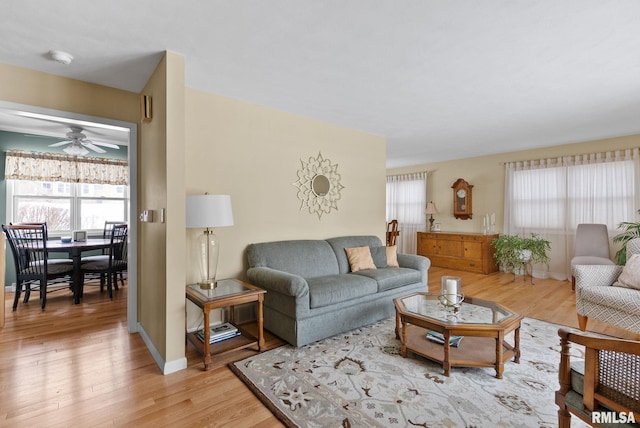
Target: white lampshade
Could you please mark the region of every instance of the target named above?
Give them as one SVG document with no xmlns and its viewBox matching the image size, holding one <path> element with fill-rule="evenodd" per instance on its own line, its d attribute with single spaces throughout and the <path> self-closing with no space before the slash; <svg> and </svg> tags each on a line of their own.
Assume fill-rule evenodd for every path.
<svg viewBox="0 0 640 428">
<path fill-rule="evenodd" d="M 207 228 L 231 226 L 234 224 L 230 195 L 206 195 L 193 195 L 187 196 L 186 205 L 186 228 Z"/>
<path fill-rule="evenodd" d="M 198 264 L 199 282 L 201 288 L 213 289 L 216 285 L 216 278 L 220 246 L 212 229 L 216 227 L 232 226 L 234 224 L 230 196 L 226 195 L 210 195 L 206 194 L 187 196 L 186 204 L 186 228 L 207 228 L 199 237 L 196 242 L 195 258 Z"/>
<path fill-rule="evenodd" d="M 426 207 L 425 213 L 428 214 L 437 214 L 438 212 L 436 207 L 434 203 L 433 202 L 429 202 Z"/>
</svg>

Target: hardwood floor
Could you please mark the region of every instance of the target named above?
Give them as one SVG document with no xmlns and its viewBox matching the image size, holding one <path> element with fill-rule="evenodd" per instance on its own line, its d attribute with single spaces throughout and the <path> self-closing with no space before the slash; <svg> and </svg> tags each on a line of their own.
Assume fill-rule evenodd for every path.
<svg viewBox="0 0 640 428">
<path fill-rule="evenodd" d="M 0 426 L 24 427 L 43 426 L 49 427 L 122 426 L 188 426 L 279 427 L 283 426 L 225 365 L 256 353 L 250 350 L 237 351 L 214 359 L 213 370 L 204 373 L 199 355 L 191 345 L 187 347 L 188 369 L 163 377 L 138 334 L 126 333 L 126 288 L 115 291 L 113 302 L 96 287 L 88 287 L 81 305 L 73 305 L 71 294 L 66 291 L 48 296 L 46 312 L 41 312 L 35 294 L 27 304 L 20 303 L 16 312 L 11 311 L 13 293 L 5 295 L 6 325 L 0 332 Z M 467 295 L 498 301 L 525 316 L 576 327 L 575 299 L 569 282 L 534 279 L 534 286 L 520 277 L 515 283 L 512 275 L 497 273 L 487 276 L 432 267 L 429 272 L 429 284 L 432 291 L 439 289 L 440 277 L 444 274 L 462 276 L 463 290 Z M 588 330 L 640 340 L 640 336 L 590 320 Z M 279 346 L 283 341 L 266 332 L 267 348 Z"/>
</svg>

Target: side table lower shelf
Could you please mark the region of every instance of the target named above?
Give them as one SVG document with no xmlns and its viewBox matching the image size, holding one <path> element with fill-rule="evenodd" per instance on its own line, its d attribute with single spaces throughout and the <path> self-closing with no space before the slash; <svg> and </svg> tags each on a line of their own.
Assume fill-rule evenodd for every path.
<svg viewBox="0 0 640 428">
<path fill-rule="evenodd" d="M 254 337 L 241 328 L 241 326 L 235 326 L 240 330 L 241 334 L 237 336 L 213 343 L 209 343 L 208 350 L 209 360 L 211 356 L 218 355 L 233 351 L 247 348 L 255 345 L 258 351 L 262 351 L 259 341 L 259 339 Z M 188 339 L 198 350 L 205 359 L 205 370 L 210 369 L 210 362 L 207 362 L 207 350 L 205 344 L 197 335 L 197 331 L 186 334 Z"/>
</svg>

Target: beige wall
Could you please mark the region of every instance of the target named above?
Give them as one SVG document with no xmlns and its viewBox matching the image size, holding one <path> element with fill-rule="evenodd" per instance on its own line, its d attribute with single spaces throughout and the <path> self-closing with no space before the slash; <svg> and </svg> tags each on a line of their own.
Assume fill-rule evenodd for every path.
<svg viewBox="0 0 640 428">
<path fill-rule="evenodd" d="M 186 368 L 185 347 L 185 284 L 186 270 L 184 260 L 186 248 L 185 223 L 185 146 L 186 123 L 185 119 L 185 57 L 169 51 L 166 55 L 167 66 L 166 77 L 167 104 L 166 149 L 167 158 L 166 175 L 166 247 L 166 298 L 165 318 L 166 322 L 166 361 L 183 361 Z"/>
<path fill-rule="evenodd" d="M 539 159 L 568 155 L 636 147 L 640 147 L 640 135 L 630 136 L 557 146 L 533 150 L 520 151 L 487 156 L 418 165 L 410 167 L 391 169 L 387 170 L 387 175 L 428 170 L 427 198 L 436 204 L 439 214 L 434 215 L 435 223 L 441 223 L 441 231 L 483 232 L 482 215 L 496 213 L 497 232 L 502 232 L 504 213 L 504 162 Z M 453 193 L 451 186 L 460 176 L 474 186 L 472 207 L 474 215 L 471 220 L 458 220 L 453 217 Z"/>
<path fill-rule="evenodd" d="M 137 94 L 80 81 L 61 77 L 4 64 L 0 64 L 0 100 L 10 102 L 35 106 L 136 123 L 140 119 L 139 99 Z"/>
<path fill-rule="evenodd" d="M 167 138 L 166 134 L 167 122 L 167 96 L 165 83 L 167 78 L 167 60 L 165 55 L 143 89 L 144 94 L 152 97 L 152 122 L 140 124 L 140 137 L 138 175 L 139 190 L 138 194 L 139 210 L 157 210 L 167 207 Z M 157 222 L 146 223 L 140 222 L 138 234 L 139 246 L 141 250 L 138 254 L 139 296 L 139 309 L 138 318 L 147 335 L 162 356 L 166 356 L 166 268 L 166 224 Z"/>
<path fill-rule="evenodd" d="M 260 106 L 194 90 L 187 89 L 186 186 L 187 194 L 231 194 L 235 226 L 215 229 L 221 248 L 218 277 L 244 277 L 246 266 L 245 249 L 249 243 L 288 239 L 325 238 L 350 234 L 372 234 L 383 238 L 385 231 L 385 140 L 380 137 Z M 343 187 L 337 210 L 319 217 L 301 209 L 295 184 L 302 159 L 306 161 L 319 153 L 338 167 Z M 195 281 L 192 265 L 188 264 L 188 279 Z M 190 241 L 200 231 L 188 231 Z"/>
<path fill-rule="evenodd" d="M 162 367 L 166 373 L 182 368 L 184 357 L 184 306 L 185 270 L 184 266 L 185 236 L 184 206 L 185 202 L 184 179 L 185 175 L 184 156 L 184 58 L 178 54 L 167 52 L 143 89 L 143 94 L 151 96 L 153 116 L 151 122 L 141 124 L 141 143 L 139 153 L 139 190 L 138 197 L 140 210 L 152 210 L 156 213 L 155 222 L 140 222 L 139 237 L 139 273 L 140 283 L 139 315 L 140 323 L 158 351 L 163 361 L 172 367 Z M 164 208 L 166 213 L 164 223 L 159 222 L 159 213 Z"/>
</svg>

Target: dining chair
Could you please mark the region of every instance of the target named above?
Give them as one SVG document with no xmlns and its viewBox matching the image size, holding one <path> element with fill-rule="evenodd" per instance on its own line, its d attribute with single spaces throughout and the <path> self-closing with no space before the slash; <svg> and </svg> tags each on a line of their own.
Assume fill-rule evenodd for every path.
<svg viewBox="0 0 640 428">
<path fill-rule="evenodd" d="M 81 259 L 81 269 L 83 276 L 87 273 L 94 273 L 106 276 L 107 287 L 109 298 L 113 299 L 113 294 L 114 282 L 117 290 L 117 274 L 127 270 L 128 248 L 128 226 L 125 224 L 114 224 L 111 231 L 109 252 L 107 255 L 89 256 Z"/>
<path fill-rule="evenodd" d="M 13 254 L 16 274 L 16 288 L 13 306 L 13 311 L 16 310 L 23 288 L 25 293 L 24 303 L 28 302 L 32 290 L 39 289 L 42 311 L 46 305 L 46 296 L 48 292 L 70 288 L 73 265 L 72 261 L 68 259 L 49 259 L 47 248 L 47 231 L 46 224 L 1 225 L 6 236 Z M 54 281 L 57 279 L 65 279 L 65 281 Z"/>
<path fill-rule="evenodd" d="M 392 219 L 387 225 L 387 229 L 386 236 L 387 246 L 392 246 L 396 245 L 396 242 L 398 234 L 398 222 L 396 219 Z"/>
<path fill-rule="evenodd" d="M 47 240 L 48 240 L 48 228 L 46 220 L 45 222 L 21 222 L 16 224 L 19 225 L 29 225 L 40 226 L 40 225 L 44 226 L 44 239 Z M 14 225 L 14 223 L 10 223 L 10 225 Z"/>
<path fill-rule="evenodd" d="M 105 221 L 103 232 L 103 239 L 110 239 L 113 231 L 113 226 L 120 224 L 127 224 L 122 221 Z M 100 277 L 101 283 L 101 292 L 105 284 L 105 275 L 101 273 Z M 119 272 L 120 280 L 123 287 L 124 285 L 123 270 Z M 108 248 L 103 249 L 102 254 L 108 256 L 110 249 Z M 117 291 L 118 287 L 117 280 L 114 276 L 114 287 Z M 104 259 L 107 260 L 106 256 Z"/>
</svg>

